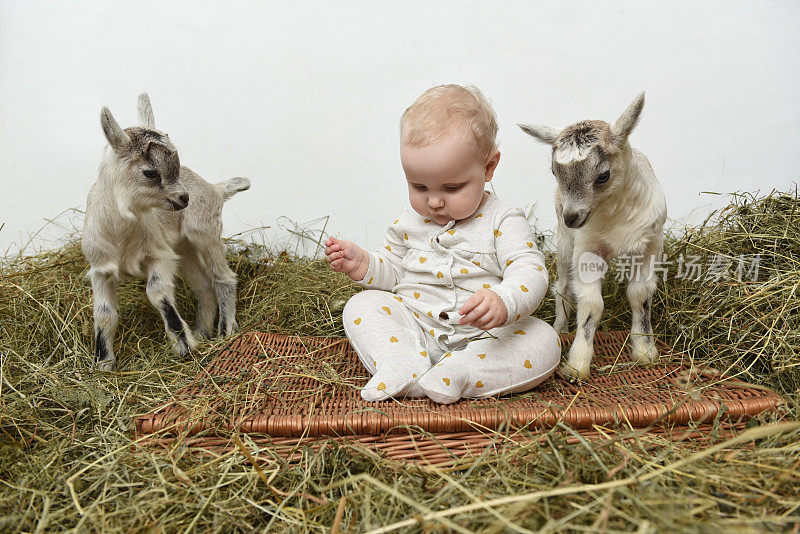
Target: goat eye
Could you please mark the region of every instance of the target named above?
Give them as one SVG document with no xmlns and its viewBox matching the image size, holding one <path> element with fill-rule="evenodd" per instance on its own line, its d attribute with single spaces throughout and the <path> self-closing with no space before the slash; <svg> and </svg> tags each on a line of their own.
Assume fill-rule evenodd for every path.
<svg viewBox="0 0 800 534">
<path fill-rule="evenodd" d="M 157 171 L 153 170 L 144 170 L 143 173 L 145 177 L 149 179 L 154 180 L 159 178 L 159 174 Z"/>
<path fill-rule="evenodd" d="M 605 171 L 598 176 L 596 182 L 599 183 L 603 183 L 607 182 L 610 177 L 610 171 Z"/>
</svg>

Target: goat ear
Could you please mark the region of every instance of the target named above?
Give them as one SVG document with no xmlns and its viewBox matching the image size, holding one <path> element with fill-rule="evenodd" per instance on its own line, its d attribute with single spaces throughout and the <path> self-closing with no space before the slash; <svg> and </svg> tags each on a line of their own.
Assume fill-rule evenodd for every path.
<svg viewBox="0 0 800 534">
<path fill-rule="evenodd" d="M 131 141 L 129 136 L 119 125 L 107 107 L 103 107 L 101 113 L 101 126 L 105 136 L 112 148 L 118 152 L 126 148 Z"/>
<path fill-rule="evenodd" d="M 546 144 L 553 144 L 561 131 L 554 128 L 546 126 L 523 124 L 517 124 L 524 132 L 532 136 L 538 140 Z"/>
<path fill-rule="evenodd" d="M 630 134 L 635 127 L 638 121 L 644 105 L 645 94 L 642 91 L 634 100 L 611 127 L 611 131 L 615 144 L 620 145 L 624 144 Z"/>
<path fill-rule="evenodd" d="M 138 98 L 138 105 L 137 107 L 140 126 L 151 129 L 155 129 L 154 115 L 149 97 L 147 93 L 141 93 Z"/>
</svg>

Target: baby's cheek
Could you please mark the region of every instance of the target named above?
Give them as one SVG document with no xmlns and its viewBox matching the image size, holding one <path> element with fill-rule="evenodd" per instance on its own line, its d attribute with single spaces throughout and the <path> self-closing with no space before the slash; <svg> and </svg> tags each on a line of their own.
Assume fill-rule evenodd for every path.
<svg viewBox="0 0 800 534">
<path fill-rule="evenodd" d="M 410 191 L 409 194 L 409 200 L 412 207 L 418 214 L 423 216 L 427 215 L 425 208 L 425 204 L 424 199 L 422 199 L 420 195 Z"/>
</svg>

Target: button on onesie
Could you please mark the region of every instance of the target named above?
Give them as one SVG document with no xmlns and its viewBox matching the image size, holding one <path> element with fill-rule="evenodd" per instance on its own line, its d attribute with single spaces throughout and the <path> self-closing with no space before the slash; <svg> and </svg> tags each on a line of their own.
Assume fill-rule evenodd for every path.
<svg viewBox="0 0 800 534">
<path fill-rule="evenodd" d="M 539 306 L 547 291 L 548 279 L 543 256 L 536 246 L 534 234 L 521 211 L 506 205 L 490 194 L 484 204 L 470 217 L 441 226 L 407 207 L 387 230 L 381 250 L 369 252 L 369 268 L 359 284 L 369 289 L 354 296 L 345 307 L 343 318 L 346 333 L 362 362 L 373 376 L 361 392 L 364 400 L 382 400 L 389 397 L 426 395 L 436 402 L 451 403 L 464 396 L 481 397 L 526 390 L 534 387 L 551 375 L 561 358 L 557 333 L 544 321 L 530 316 Z M 488 332 L 468 325 L 459 325 L 459 310 L 473 294 L 482 288 L 493 290 L 506 306 L 508 317 L 504 324 Z"/>
</svg>

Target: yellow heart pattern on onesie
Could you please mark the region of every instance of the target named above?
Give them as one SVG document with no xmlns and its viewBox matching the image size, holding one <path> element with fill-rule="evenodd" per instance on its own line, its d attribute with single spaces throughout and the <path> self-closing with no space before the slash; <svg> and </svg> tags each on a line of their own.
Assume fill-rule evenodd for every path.
<svg viewBox="0 0 800 534">
<path fill-rule="evenodd" d="M 391 251 L 391 249 L 390 245 L 386 245 L 385 248 L 389 251 Z"/>
<path fill-rule="evenodd" d="M 419 260 L 420 263 L 425 263 L 427 260 L 427 258 L 425 257 L 420 257 Z"/>
<path fill-rule="evenodd" d="M 389 315 L 391 315 L 391 309 L 389 307 L 385 306 L 381 308 Z"/>
<path fill-rule="evenodd" d="M 460 271 L 461 274 L 467 274 L 469 273 L 468 269 L 464 268 L 461 268 Z"/>
<path fill-rule="evenodd" d="M 354 324 L 359 325 L 361 323 L 361 319 L 360 317 L 354 320 Z"/>
<path fill-rule="evenodd" d="M 473 261 L 471 262 L 477 266 L 480 266 L 480 262 L 476 261 Z"/>
<path fill-rule="evenodd" d="M 478 218 L 483 217 L 483 213 L 478 213 L 480 214 L 477 214 L 475 218 Z"/>
<path fill-rule="evenodd" d="M 449 235 L 454 235 L 455 231 L 456 230 L 450 229 L 452 230 L 447 230 L 447 233 L 451 234 Z"/>
<path fill-rule="evenodd" d="M 420 354 L 421 356 L 425 357 L 429 356 L 428 355 L 427 351 L 421 351 Z"/>
<path fill-rule="evenodd" d="M 491 287 L 490 284 L 486 283 L 484 285 L 483 283 L 483 288 L 489 288 Z"/>
<path fill-rule="evenodd" d="M 427 224 L 428 223 L 432 220 L 429 219 L 424 219 L 424 221 L 423 222 Z"/>
<path fill-rule="evenodd" d="M 446 377 L 443 378 L 444 383 L 448 386 L 450 385 L 450 379 Z"/>
<path fill-rule="evenodd" d="M 431 311 L 429 311 L 428 310 L 427 315 L 432 318 L 433 316 Z"/>
<path fill-rule="evenodd" d="M 385 383 L 381 382 L 377 387 L 377 390 L 381 391 L 385 391 L 386 387 Z"/>
<path fill-rule="evenodd" d="M 495 230 L 494 232 L 494 236 L 496 237 L 500 237 L 502 234 L 503 233 L 499 230 Z"/>
<path fill-rule="evenodd" d="M 429 331 L 431 336 L 434 336 L 434 329 L 432 329 Z"/>
<path fill-rule="evenodd" d="M 418 318 L 419 318 L 419 314 L 415 313 L 417 312 L 412 312 L 415 317 Z"/>
<path fill-rule="evenodd" d="M 483 388 L 484 386 L 484 384 L 480 380 L 476 382 L 476 387 L 479 388 Z"/>
<path fill-rule="evenodd" d="M 529 248 L 531 248 L 535 245 L 531 242 L 529 241 L 527 242 L 526 243 Z"/>
<path fill-rule="evenodd" d="M 523 330 L 518 330 L 514 332 L 514 334 L 523 335 L 524 335 L 527 333 Z"/>
<path fill-rule="evenodd" d="M 413 294 L 415 299 L 418 299 L 420 297 L 420 293 L 418 292 L 414 292 Z"/>
<path fill-rule="evenodd" d="M 408 240 L 408 235 L 406 234 L 408 233 L 404 234 L 404 240 Z"/>
<path fill-rule="evenodd" d="M 528 292 L 528 288 L 524 285 L 521 285 L 520 287 L 523 292 Z"/>
<path fill-rule="evenodd" d="M 395 336 L 391 336 L 390 338 L 390 342 L 393 343 L 397 343 L 398 341 L 398 340 Z"/>
<path fill-rule="evenodd" d="M 442 279 L 440 278 L 444 278 L 444 274 L 440 271 L 438 271 L 436 277 Z"/>
<path fill-rule="evenodd" d="M 399 302 L 403 302 L 401 297 L 395 296 L 393 297 Z"/>
<path fill-rule="evenodd" d="M 514 260 L 507 260 L 506 262 L 506 266 L 508 266 L 512 264 Z"/>
<path fill-rule="evenodd" d="M 478 354 L 477 357 L 479 357 L 481 359 L 485 359 L 486 355 L 485 353 L 483 354 Z"/>
<path fill-rule="evenodd" d="M 525 368 L 530 369 L 532 368 L 532 365 L 530 361 L 529 360 L 525 360 L 524 365 Z"/>
<path fill-rule="evenodd" d="M 543 271 L 543 268 L 541 266 L 537 266 L 537 268 L 539 271 Z"/>
</svg>

